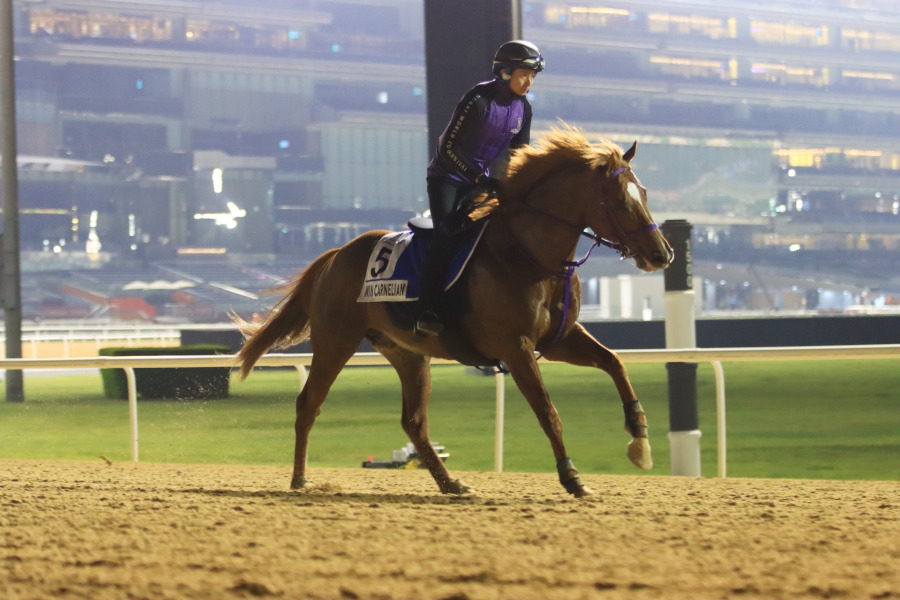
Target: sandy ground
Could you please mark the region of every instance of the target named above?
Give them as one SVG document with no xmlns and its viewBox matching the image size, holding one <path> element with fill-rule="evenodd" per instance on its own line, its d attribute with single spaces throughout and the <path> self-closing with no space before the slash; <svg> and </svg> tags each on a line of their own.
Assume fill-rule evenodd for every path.
<svg viewBox="0 0 900 600">
<path fill-rule="evenodd" d="M 97 462 L 0 461 L 0 599 L 231 599 L 235 598 L 445 600 L 625 598 L 634 599 L 795 598 L 900 599 L 900 482 L 869 482 L 585 476 L 596 495 L 578 501 L 567 496 L 552 475 L 463 473 L 461 478 L 478 491 L 466 497 L 441 496 L 426 472 L 417 470 L 311 469 L 312 489 L 300 492 L 288 491 L 289 468 L 108 463 Z"/>
</svg>

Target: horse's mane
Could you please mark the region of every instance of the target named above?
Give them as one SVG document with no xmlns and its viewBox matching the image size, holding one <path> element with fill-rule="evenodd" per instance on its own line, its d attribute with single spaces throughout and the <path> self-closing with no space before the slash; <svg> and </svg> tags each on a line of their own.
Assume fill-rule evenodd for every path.
<svg viewBox="0 0 900 600">
<path fill-rule="evenodd" d="M 592 145 L 581 130 L 566 124 L 553 128 L 533 145 L 519 148 L 512 152 L 503 188 L 504 193 L 514 198 L 520 197 L 547 173 L 572 165 L 593 169 L 609 164 L 612 157 L 621 160 L 622 154 L 620 148 L 610 141 L 602 138 Z"/>
<path fill-rule="evenodd" d="M 505 198 L 513 200 L 524 198 L 534 185 L 549 173 L 574 166 L 595 169 L 622 161 L 622 150 L 608 139 L 600 139 L 594 143 L 589 142 L 582 130 L 564 123 L 554 127 L 532 145 L 520 147 L 512 152 L 509 162 L 506 175 L 502 180 L 502 192 L 498 201 L 488 201 L 481 203 L 472 216 L 476 218 L 495 211 L 502 207 Z"/>
</svg>

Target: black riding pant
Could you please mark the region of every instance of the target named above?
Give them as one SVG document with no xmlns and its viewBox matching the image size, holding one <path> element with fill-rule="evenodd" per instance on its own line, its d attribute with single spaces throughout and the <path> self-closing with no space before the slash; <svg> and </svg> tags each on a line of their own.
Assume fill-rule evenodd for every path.
<svg viewBox="0 0 900 600">
<path fill-rule="evenodd" d="M 424 310 L 437 310 L 443 286 L 443 273 L 452 255 L 453 249 L 450 238 L 461 224 L 459 210 L 464 199 L 466 199 L 475 187 L 473 184 L 462 184 L 443 177 L 428 177 L 427 182 L 427 191 L 429 199 L 429 206 L 434 227 L 431 247 L 424 261 L 422 276 L 422 291 L 420 295 L 420 301 Z"/>
</svg>

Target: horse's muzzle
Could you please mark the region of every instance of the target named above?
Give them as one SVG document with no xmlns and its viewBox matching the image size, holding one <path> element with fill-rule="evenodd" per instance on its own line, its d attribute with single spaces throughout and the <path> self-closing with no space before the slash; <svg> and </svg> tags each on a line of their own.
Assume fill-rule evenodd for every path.
<svg viewBox="0 0 900 600">
<path fill-rule="evenodd" d="M 656 249 L 648 254 L 639 253 L 635 255 L 635 261 L 638 268 L 646 272 L 650 272 L 664 269 L 670 265 L 674 259 L 674 253 L 667 243 L 665 247 Z"/>
<path fill-rule="evenodd" d="M 674 251 L 667 245 L 663 252 L 659 252 L 652 257 L 654 264 L 658 264 L 662 268 L 668 267 L 673 261 L 675 256 Z"/>
</svg>

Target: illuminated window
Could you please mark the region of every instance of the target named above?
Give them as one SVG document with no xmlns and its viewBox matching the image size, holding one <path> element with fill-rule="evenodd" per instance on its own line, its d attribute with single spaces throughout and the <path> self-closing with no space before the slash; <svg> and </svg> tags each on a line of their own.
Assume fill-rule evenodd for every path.
<svg viewBox="0 0 900 600">
<path fill-rule="evenodd" d="M 626 24 L 631 16 L 631 11 L 625 9 L 606 7 L 573 6 L 560 4 L 548 4 L 545 9 L 544 14 L 545 23 L 562 25 L 568 28 L 593 27 L 607 27 Z"/>
<path fill-rule="evenodd" d="M 240 33 L 238 28 L 232 23 L 220 22 L 192 19 L 188 19 L 186 24 L 187 38 L 192 41 L 198 41 L 220 43 L 234 42 L 240 39 Z"/>
<path fill-rule="evenodd" d="M 75 37 L 95 37 L 121 39 L 130 39 L 137 42 L 152 40 L 171 40 L 171 22 L 151 17 L 123 16 L 110 14 L 58 11 L 47 9 L 32 9 L 29 14 L 30 23 L 29 28 L 32 34 L 40 31 L 54 35 L 61 35 Z"/>
<path fill-rule="evenodd" d="M 806 149 L 801 148 L 797 149 L 782 149 L 778 150 L 774 153 L 778 160 L 780 166 L 784 168 L 791 167 L 817 167 L 822 153 L 822 149 Z"/>
<path fill-rule="evenodd" d="M 279 49 L 304 49 L 307 45 L 307 36 L 299 29 L 287 27 L 257 26 L 253 27 L 244 25 L 240 26 L 234 22 L 197 19 L 188 19 L 186 25 L 185 39 L 190 42 L 196 42 L 248 46 Z"/>
<path fill-rule="evenodd" d="M 727 19 L 693 15 L 674 15 L 666 13 L 649 13 L 648 18 L 648 32 L 653 33 L 691 35 L 702 35 L 711 39 L 730 38 L 735 37 L 734 26 Z"/>
<path fill-rule="evenodd" d="M 774 83 L 781 85 L 808 85 L 821 87 L 829 84 L 829 72 L 827 68 L 802 67 L 776 63 L 760 62 L 752 62 L 751 67 L 751 77 L 754 81 Z"/>
<path fill-rule="evenodd" d="M 758 20 L 751 20 L 751 36 L 757 42 L 763 44 L 803 46 L 807 47 L 824 46 L 829 45 L 829 29 L 826 25 L 814 26 L 806 26 Z"/>
<path fill-rule="evenodd" d="M 842 74 L 844 82 L 855 87 L 867 90 L 891 90 L 900 89 L 900 84 L 898 84 L 898 77 L 891 73 L 878 72 L 855 70 L 843 70 Z"/>
<path fill-rule="evenodd" d="M 879 150 L 873 150 L 853 148 L 825 147 L 821 148 L 784 148 L 776 150 L 774 154 L 781 168 L 812 168 L 824 170 L 835 167 L 871 170 L 891 170 L 900 171 L 900 152 L 886 152 Z"/>
<path fill-rule="evenodd" d="M 656 65 L 659 73 L 667 75 L 674 75 L 687 78 L 704 78 L 729 79 L 729 68 L 725 62 L 720 61 L 662 56 L 651 56 L 650 63 Z"/>
<path fill-rule="evenodd" d="M 841 32 L 841 48 L 846 50 L 861 51 L 891 51 L 895 52 L 900 51 L 900 34 L 880 31 L 874 31 L 849 28 L 844 28 Z"/>
</svg>

